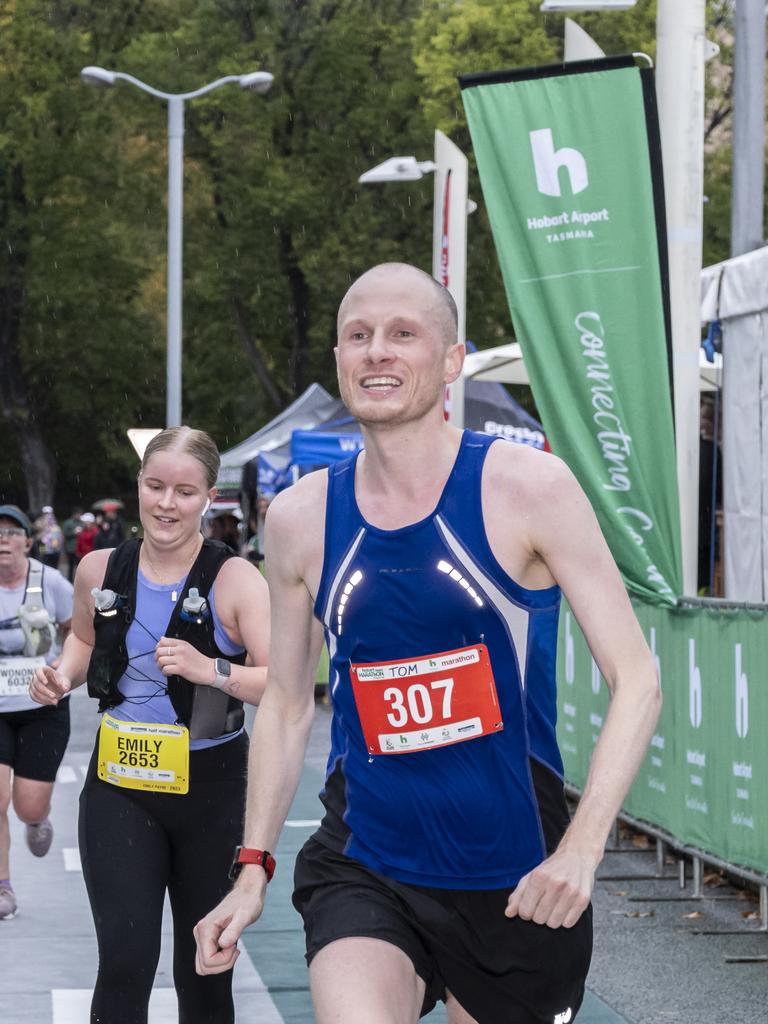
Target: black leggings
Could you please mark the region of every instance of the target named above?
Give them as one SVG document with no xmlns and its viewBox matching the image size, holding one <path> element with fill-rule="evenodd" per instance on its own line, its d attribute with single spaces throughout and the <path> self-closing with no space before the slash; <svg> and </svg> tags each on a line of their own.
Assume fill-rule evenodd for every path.
<svg viewBox="0 0 768 1024">
<path fill-rule="evenodd" d="M 244 734 L 222 745 L 190 753 L 190 788 L 185 796 L 121 789 L 97 778 L 95 750 L 80 801 L 79 842 L 83 871 L 95 924 L 99 953 L 99 969 L 91 1010 L 90 1024 L 145 1024 L 160 951 L 162 914 L 165 891 L 169 892 L 174 928 L 173 974 L 179 1005 L 179 1024 L 231 1024 L 234 1020 L 231 973 L 202 977 L 196 975 L 193 927 L 229 890 L 228 872 L 235 846 L 242 841 L 248 742 Z"/>
</svg>

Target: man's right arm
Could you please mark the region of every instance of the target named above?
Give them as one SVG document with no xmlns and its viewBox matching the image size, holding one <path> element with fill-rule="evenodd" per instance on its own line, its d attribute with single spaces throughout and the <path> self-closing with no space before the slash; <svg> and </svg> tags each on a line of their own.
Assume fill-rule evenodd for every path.
<svg viewBox="0 0 768 1024">
<path fill-rule="evenodd" d="M 306 583 L 307 565 L 319 568 L 322 558 L 322 509 L 317 482 L 308 479 L 277 498 L 270 507 L 266 529 L 266 564 L 271 606 L 271 645 L 266 688 L 256 717 L 251 740 L 244 846 L 273 852 L 298 785 L 314 713 L 314 679 L 323 637 L 321 625 L 313 617 L 313 600 Z M 260 916 L 265 896 L 266 874 L 259 865 L 245 865 L 231 893 L 194 928 L 197 945 L 196 967 L 199 974 L 218 973 L 232 968 L 238 954 L 236 944 L 243 930 Z M 318 524 L 314 530 L 307 530 L 307 523 Z"/>
</svg>

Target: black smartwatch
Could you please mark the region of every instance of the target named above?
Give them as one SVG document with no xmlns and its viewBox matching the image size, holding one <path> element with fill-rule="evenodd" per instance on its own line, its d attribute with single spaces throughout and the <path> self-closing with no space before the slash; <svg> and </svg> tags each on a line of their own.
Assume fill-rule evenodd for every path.
<svg viewBox="0 0 768 1024">
<path fill-rule="evenodd" d="M 215 658 L 215 678 L 213 684 L 217 689 L 223 689 L 227 682 L 229 682 L 231 674 L 231 662 L 221 658 Z"/>
</svg>

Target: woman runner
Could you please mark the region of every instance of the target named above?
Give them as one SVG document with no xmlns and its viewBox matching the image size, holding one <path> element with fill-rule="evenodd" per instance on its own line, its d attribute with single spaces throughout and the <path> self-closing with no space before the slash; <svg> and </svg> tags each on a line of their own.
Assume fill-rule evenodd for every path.
<svg viewBox="0 0 768 1024">
<path fill-rule="evenodd" d="M 267 587 L 256 568 L 219 543 L 202 539 L 200 521 L 215 493 L 220 457 L 209 435 L 181 426 L 160 432 L 147 446 L 139 476 L 139 512 L 145 538 L 86 555 L 76 572 L 73 628 L 58 668 L 38 669 L 29 690 L 38 703 L 51 706 L 87 679 L 89 694 L 99 699 L 102 722 L 80 802 L 79 837 L 81 859 L 98 938 L 99 970 L 91 1010 L 91 1024 L 145 1024 L 160 950 L 163 901 L 168 891 L 174 923 L 174 980 L 182 1024 L 226 1024 L 233 1021 L 232 972 L 215 979 L 196 976 L 193 926 L 210 903 L 225 894 L 233 849 L 242 832 L 248 740 L 243 728 L 242 702 L 257 704 L 265 686 L 269 628 Z"/>
</svg>

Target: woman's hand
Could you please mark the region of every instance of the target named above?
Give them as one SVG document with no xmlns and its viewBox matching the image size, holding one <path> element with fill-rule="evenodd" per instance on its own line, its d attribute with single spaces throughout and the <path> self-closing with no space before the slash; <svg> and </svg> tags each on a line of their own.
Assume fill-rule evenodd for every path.
<svg viewBox="0 0 768 1024">
<path fill-rule="evenodd" d="M 35 670 L 29 686 L 29 696 L 36 702 L 42 705 L 57 705 L 60 699 L 68 694 L 72 688 L 71 680 L 51 666 L 46 665 Z"/>
<path fill-rule="evenodd" d="M 207 685 L 213 685 L 216 676 L 214 659 L 205 656 L 189 643 L 179 639 L 162 636 L 159 640 L 156 648 L 155 659 L 158 665 L 165 676 L 180 676 L 192 683 Z"/>
</svg>

